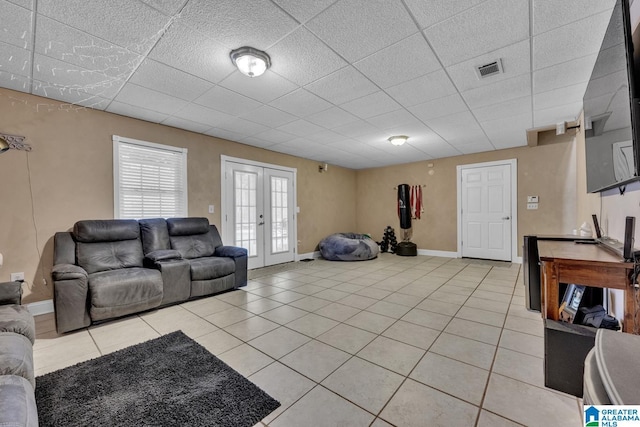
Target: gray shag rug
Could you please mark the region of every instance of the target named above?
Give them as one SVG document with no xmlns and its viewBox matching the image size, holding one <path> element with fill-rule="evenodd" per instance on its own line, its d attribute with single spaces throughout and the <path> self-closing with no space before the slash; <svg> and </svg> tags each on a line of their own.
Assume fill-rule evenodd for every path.
<svg viewBox="0 0 640 427">
<path fill-rule="evenodd" d="M 179 331 L 137 345 L 36 378 L 36 398 L 40 426 L 204 426 L 251 427 L 280 406 L 278 402 L 183 333 Z"/>
</svg>

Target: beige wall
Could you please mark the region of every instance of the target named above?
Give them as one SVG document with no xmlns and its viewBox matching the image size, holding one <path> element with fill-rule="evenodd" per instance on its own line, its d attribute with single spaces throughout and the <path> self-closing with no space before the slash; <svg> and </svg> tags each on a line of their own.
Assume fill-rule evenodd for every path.
<svg viewBox="0 0 640 427">
<path fill-rule="evenodd" d="M 586 221 L 593 227 L 591 220 L 591 214 L 597 214 L 600 222 L 602 223 L 601 212 L 601 199 L 599 193 L 587 193 L 586 176 L 586 163 L 585 140 L 585 134 L 582 125 L 576 136 L 576 184 L 577 206 L 576 228 Z M 584 123 L 584 117 L 582 113 L 578 123 Z"/>
<path fill-rule="evenodd" d="M 0 156 L 0 252 L 4 254 L 4 265 L 0 271 L 0 282 L 9 280 L 10 272 L 25 271 L 25 303 L 51 298 L 52 288 L 49 275 L 52 263 L 53 233 L 70 229 L 77 220 L 113 218 L 112 134 L 187 148 L 188 156 L 189 216 L 207 216 L 212 223 L 220 225 L 220 154 L 296 168 L 298 180 L 297 197 L 301 211 L 298 217 L 298 253 L 314 252 L 320 239 L 331 233 L 355 228 L 356 171 L 332 166 L 327 173 L 318 173 L 318 163 L 249 146 L 99 111 L 73 107 L 50 100 L 0 88 L 0 132 L 24 136 L 34 150 L 28 154 L 23 151 L 10 150 Z M 216 214 L 209 215 L 207 209 L 209 204 L 215 204 Z"/>
<path fill-rule="evenodd" d="M 413 222 L 413 241 L 421 249 L 457 252 L 457 211 L 456 166 L 461 165 L 517 158 L 518 180 L 518 244 L 520 253 L 524 234 L 565 234 L 573 228 L 576 214 L 575 177 L 575 146 L 573 139 L 569 141 L 549 143 L 534 148 L 524 147 L 434 160 L 360 171 L 357 176 L 357 230 L 371 234 L 377 240 L 381 239 L 384 228 L 389 225 L 395 228 L 398 238 L 400 231 L 396 208 L 396 192 L 393 187 L 403 183 L 412 185 L 425 184 L 423 191 L 425 214 L 421 220 Z M 539 195 L 539 210 L 526 210 L 527 195 Z"/>
</svg>

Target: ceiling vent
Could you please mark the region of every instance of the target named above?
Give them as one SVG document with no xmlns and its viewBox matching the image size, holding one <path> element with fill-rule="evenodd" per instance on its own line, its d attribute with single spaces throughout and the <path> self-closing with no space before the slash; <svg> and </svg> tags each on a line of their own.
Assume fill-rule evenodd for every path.
<svg viewBox="0 0 640 427">
<path fill-rule="evenodd" d="M 500 58 L 498 60 L 482 65 L 476 67 L 475 70 L 478 78 L 483 79 L 503 72 L 502 64 Z"/>
</svg>

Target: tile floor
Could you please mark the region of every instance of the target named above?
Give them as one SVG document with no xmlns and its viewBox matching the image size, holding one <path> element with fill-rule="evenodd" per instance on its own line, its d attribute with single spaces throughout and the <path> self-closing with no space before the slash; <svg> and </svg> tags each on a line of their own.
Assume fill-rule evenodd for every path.
<svg viewBox="0 0 640 427">
<path fill-rule="evenodd" d="M 34 353 L 37 376 L 180 329 L 281 402 L 281 407 L 263 420 L 258 426 L 501 426 L 581 426 L 582 400 L 543 387 L 543 325 L 539 314 L 526 311 L 520 265 L 422 256 L 405 258 L 384 254 L 372 261 L 347 263 L 314 260 L 250 271 L 251 282 L 241 290 L 165 308 L 57 337 L 50 314 L 36 318 L 37 336 Z"/>
</svg>

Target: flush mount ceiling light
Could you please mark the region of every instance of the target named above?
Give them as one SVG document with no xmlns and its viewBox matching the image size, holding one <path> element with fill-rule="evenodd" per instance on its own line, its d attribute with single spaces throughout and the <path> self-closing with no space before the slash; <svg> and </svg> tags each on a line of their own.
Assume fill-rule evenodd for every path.
<svg viewBox="0 0 640 427">
<path fill-rule="evenodd" d="M 230 52 L 230 57 L 235 66 L 237 67 L 240 72 L 250 77 L 257 77 L 263 74 L 271 65 L 270 58 L 265 52 L 258 50 L 254 48 L 245 46 L 234 50 Z"/>
<path fill-rule="evenodd" d="M 405 135 L 399 135 L 395 136 L 388 137 L 388 141 L 392 143 L 392 144 L 396 146 L 400 146 L 404 144 L 408 139 L 409 137 Z"/>
</svg>

